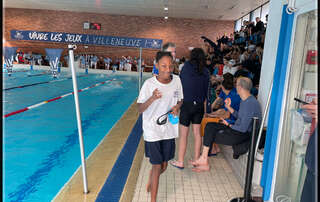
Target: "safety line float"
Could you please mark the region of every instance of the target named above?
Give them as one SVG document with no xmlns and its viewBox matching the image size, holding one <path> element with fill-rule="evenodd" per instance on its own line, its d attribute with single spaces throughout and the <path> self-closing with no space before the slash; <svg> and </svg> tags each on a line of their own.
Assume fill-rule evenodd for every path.
<svg viewBox="0 0 320 202">
<path fill-rule="evenodd" d="M 27 72 L 31 70 L 14 70 L 10 73 L 21 72 Z M 6 73 L 7 69 L 6 69 L 2 69 L 5 70 Z"/>
<path fill-rule="evenodd" d="M 69 92 L 71 93 L 64 94 L 64 95 L 53 98 L 39 103 L 37 104 L 32 105 L 28 107 L 15 111 L 4 115 L 3 117 L 6 118 L 13 115 L 29 110 L 40 106 L 47 103 L 66 97 L 70 95 L 74 94 L 74 92 Z M 109 81 L 111 82 L 117 79 L 109 79 L 111 80 L 104 81 L 90 86 L 82 89 L 78 90 L 78 92 L 82 92 L 89 89 L 94 87 L 99 86 L 108 82 Z"/>
<path fill-rule="evenodd" d="M 14 70 L 16 71 L 12 71 L 12 73 L 19 72 L 27 72 L 31 70 Z"/>
<path fill-rule="evenodd" d="M 51 73 L 49 72 L 41 72 L 43 73 L 35 74 L 27 75 L 27 77 L 40 76 L 45 75 Z"/>
<path fill-rule="evenodd" d="M 72 79 L 72 77 L 68 77 L 68 78 L 57 80 L 48 81 L 35 83 L 31 84 L 27 84 L 25 85 L 12 87 L 4 89 L 3 89 L 4 91 L 9 90 L 15 89 L 17 88 L 21 88 L 37 85 L 47 83 L 51 83 L 59 81 L 63 81 L 65 80 Z M 88 75 L 81 75 L 77 77 L 83 77 Z"/>
</svg>

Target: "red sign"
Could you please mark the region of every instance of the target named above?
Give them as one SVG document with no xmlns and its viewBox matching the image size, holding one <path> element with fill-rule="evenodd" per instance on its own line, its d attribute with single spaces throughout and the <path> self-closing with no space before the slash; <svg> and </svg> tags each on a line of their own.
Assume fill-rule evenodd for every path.
<svg viewBox="0 0 320 202">
<path fill-rule="evenodd" d="M 317 51 L 315 50 L 308 50 L 307 54 L 306 63 L 309 64 L 317 64 Z"/>
<path fill-rule="evenodd" d="M 99 30 L 101 30 L 101 24 L 99 23 L 90 23 L 90 29 Z"/>
</svg>

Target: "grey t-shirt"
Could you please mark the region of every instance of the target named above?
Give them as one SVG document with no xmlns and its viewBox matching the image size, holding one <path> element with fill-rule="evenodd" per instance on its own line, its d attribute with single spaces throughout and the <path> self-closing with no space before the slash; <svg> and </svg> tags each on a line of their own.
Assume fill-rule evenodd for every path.
<svg viewBox="0 0 320 202">
<path fill-rule="evenodd" d="M 249 96 L 246 100 L 242 100 L 240 103 L 239 111 L 235 111 L 231 114 L 236 118 L 235 124 L 231 126 L 231 128 L 238 131 L 243 133 L 250 132 L 251 132 L 252 129 L 253 117 L 257 117 L 259 118 L 259 122 L 258 123 L 261 123 L 262 118 L 262 114 L 260 105 L 258 101 L 253 96 Z M 258 124 L 257 128 L 258 126 L 259 128 L 260 124 Z"/>
</svg>

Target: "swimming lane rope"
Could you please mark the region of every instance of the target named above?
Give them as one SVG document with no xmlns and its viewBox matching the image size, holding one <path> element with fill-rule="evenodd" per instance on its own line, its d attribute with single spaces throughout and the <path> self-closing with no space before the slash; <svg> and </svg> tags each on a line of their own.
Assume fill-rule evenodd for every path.
<svg viewBox="0 0 320 202">
<path fill-rule="evenodd" d="M 53 98 L 36 104 L 30 106 L 13 112 L 9 113 L 4 115 L 3 118 L 6 118 L 13 115 L 35 108 L 47 103 L 66 97 L 70 95 L 74 94 L 74 92 L 70 92 L 70 93 L 65 94 L 58 97 Z M 78 92 L 82 92 L 94 87 L 99 86 L 108 82 L 109 83 L 117 79 L 111 79 L 109 80 L 97 83 L 85 88 L 78 90 Z"/>
<path fill-rule="evenodd" d="M 33 74 L 27 75 L 27 77 L 40 76 L 45 75 L 51 73 L 49 72 L 44 72 L 37 74 Z"/>
<path fill-rule="evenodd" d="M 47 81 L 30 84 L 27 84 L 25 85 L 12 87 L 3 89 L 4 91 L 9 90 L 15 89 L 17 88 L 21 88 L 37 85 L 47 83 L 51 83 L 59 81 L 63 81 L 65 80 L 72 79 L 72 77 L 68 77 L 68 78 L 57 80 Z M 88 75 L 81 75 L 77 77 L 83 77 Z"/>
<path fill-rule="evenodd" d="M 16 70 L 11 72 L 14 72 L 12 73 L 17 72 L 27 72 L 31 70 Z"/>
</svg>

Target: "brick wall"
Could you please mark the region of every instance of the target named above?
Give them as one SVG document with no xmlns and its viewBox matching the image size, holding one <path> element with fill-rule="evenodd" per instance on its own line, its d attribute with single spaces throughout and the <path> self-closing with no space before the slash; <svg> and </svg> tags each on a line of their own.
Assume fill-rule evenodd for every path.
<svg viewBox="0 0 320 202">
<path fill-rule="evenodd" d="M 121 15 L 113 15 L 86 13 L 46 10 L 20 9 L 6 8 L 4 11 L 4 37 L 6 40 L 4 46 L 14 46 L 19 47 L 22 51 L 27 52 L 31 51 L 45 55 L 44 48 L 66 48 L 61 55 L 67 55 L 67 44 L 42 42 L 14 41 L 10 41 L 10 30 L 29 30 L 53 32 L 60 32 L 89 34 L 109 36 L 135 37 L 138 38 L 151 38 L 162 39 L 164 43 L 169 42 L 174 42 L 177 47 L 177 58 L 189 55 L 188 47 L 203 47 L 203 41 L 199 38 L 204 35 L 213 40 L 225 33 L 229 34 L 233 31 L 234 25 L 233 21 L 222 21 L 170 18 L 166 22 L 163 18 L 155 17 L 125 16 Z M 74 54 L 83 53 L 94 54 L 101 56 L 121 57 L 122 55 L 139 56 L 139 50 L 131 48 L 120 48 L 101 46 L 94 46 L 90 45 L 86 50 L 83 45 L 79 45 Z M 83 22 L 88 22 L 101 23 L 102 30 L 83 30 Z M 143 57 L 147 63 L 151 63 L 156 52 L 155 50 L 143 50 Z"/>
</svg>

